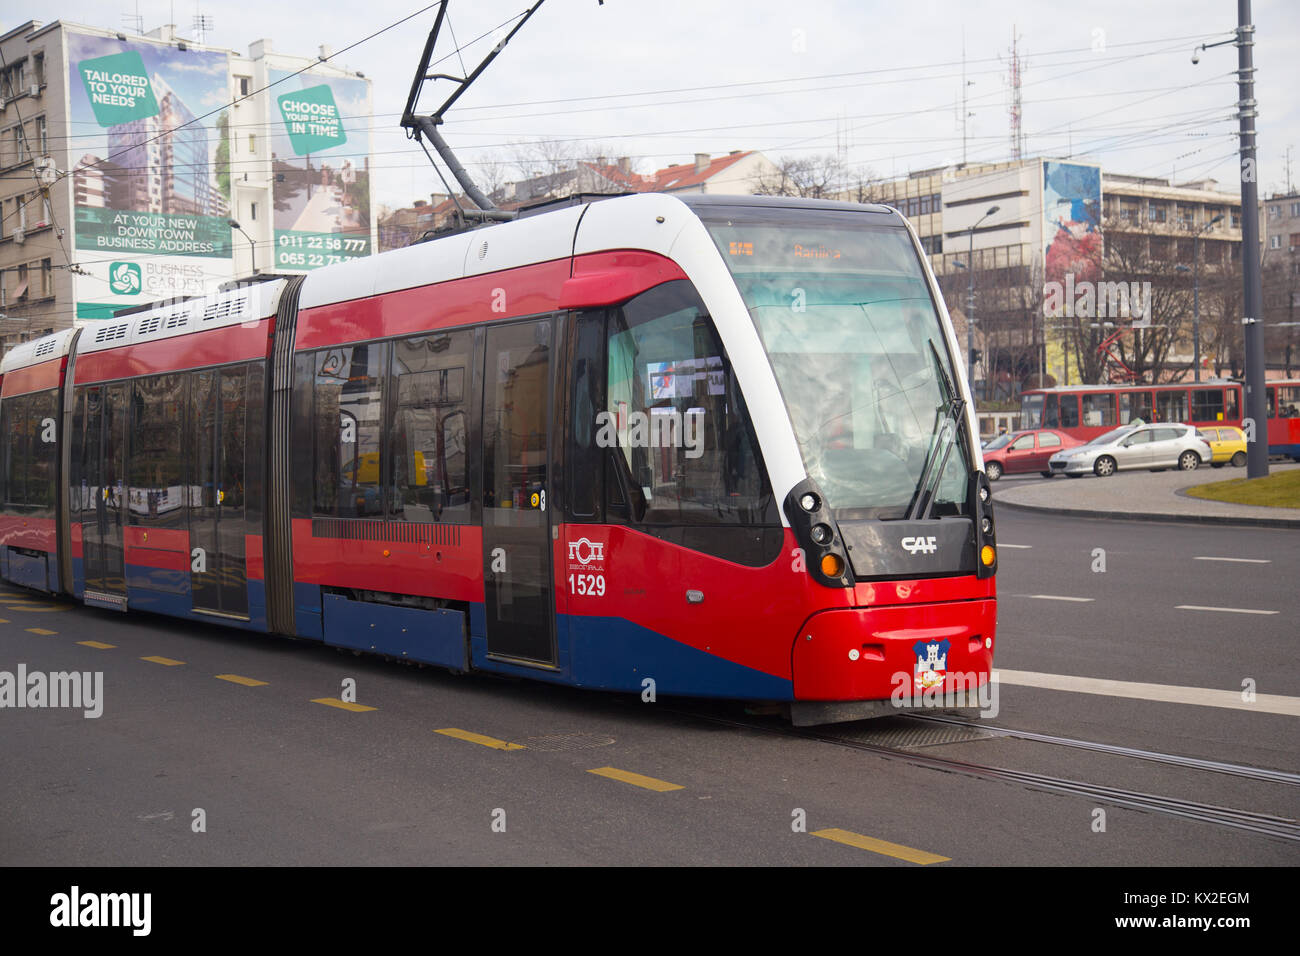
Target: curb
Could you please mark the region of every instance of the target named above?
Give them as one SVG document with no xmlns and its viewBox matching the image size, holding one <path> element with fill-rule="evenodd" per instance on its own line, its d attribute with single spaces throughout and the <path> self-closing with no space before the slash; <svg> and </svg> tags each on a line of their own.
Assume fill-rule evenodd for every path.
<svg viewBox="0 0 1300 956">
<path fill-rule="evenodd" d="M 1006 500 L 999 501 L 994 494 L 994 505 L 1016 510 L 1072 517 L 1122 521 L 1143 521 L 1165 523 L 1187 523 L 1228 525 L 1300 530 L 1300 519 L 1260 518 L 1245 516 L 1238 517 L 1217 515 L 1103 512 L 1099 511 L 1030 505 Z"/>
</svg>

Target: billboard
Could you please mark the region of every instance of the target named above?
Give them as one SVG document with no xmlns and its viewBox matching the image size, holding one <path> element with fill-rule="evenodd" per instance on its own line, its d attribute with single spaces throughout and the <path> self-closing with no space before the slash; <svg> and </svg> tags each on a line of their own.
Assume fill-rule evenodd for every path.
<svg viewBox="0 0 1300 956">
<path fill-rule="evenodd" d="M 1043 212 L 1044 314 L 1046 318 L 1076 317 L 1074 290 L 1093 289 L 1101 275 L 1102 253 L 1101 210 L 1101 169 L 1097 166 L 1044 160 L 1042 164 L 1043 176 Z M 1059 325 L 1045 335 L 1049 367 L 1060 371 L 1067 381 L 1064 327 Z M 1064 302 L 1064 290 L 1069 290 L 1070 302 Z"/>
<path fill-rule="evenodd" d="M 110 318 L 114 311 L 159 298 L 203 294 L 231 276 L 230 181 L 227 113 L 229 64 L 228 54 L 66 31 L 69 111 L 73 172 L 74 243 L 80 263 L 90 273 L 76 280 L 77 319 Z"/>
<path fill-rule="evenodd" d="M 372 253 L 369 162 L 370 149 L 369 84 L 364 79 L 270 69 L 271 105 L 270 109 L 274 222 L 275 272 L 303 272 Z"/>
</svg>

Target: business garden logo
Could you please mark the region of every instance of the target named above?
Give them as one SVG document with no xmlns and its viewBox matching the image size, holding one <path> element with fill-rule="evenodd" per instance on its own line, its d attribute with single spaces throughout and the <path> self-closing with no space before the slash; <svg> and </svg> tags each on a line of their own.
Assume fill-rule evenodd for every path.
<svg viewBox="0 0 1300 956">
<path fill-rule="evenodd" d="M 109 280 L 110 290 L 117 295 L 136 295 L 140 293 L 143 286 L 141 268 L 137 263 L 122 261 L 116 261 L 110 264 L 110 275 Z"/>
</svg>

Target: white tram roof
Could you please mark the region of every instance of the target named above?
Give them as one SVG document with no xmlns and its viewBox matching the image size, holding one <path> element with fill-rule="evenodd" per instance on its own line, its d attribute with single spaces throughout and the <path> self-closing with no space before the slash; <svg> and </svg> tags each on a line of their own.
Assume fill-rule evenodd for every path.
<svg viewBox="0 0 1300 956">
<path fill-rule="evenodd" d="M 882 205 L 740 196 L 690 196 L 685 199 L 666 194 L 646 193 L 595 200 L 439 238 L 372 257 L 356 259 L 308 274 L 301 290 L 300 307 L 305 309 L 597 252 L 624 249 L 646 250 L 668 257 L 678 237 L 700 207 L 723 206 L 803 207 L 884 214 L 905 222 L 895 211 Z"/>
<path fill-rule="evenodd" d="M 286 283 L 282 280 L 275 280 L 155 307 L 148 310 L 101 321 L 85 327 L 78 346 L 78 353 L 82 354 L 211 330 L 217 328 L 262 320 L 274 314 Z"/>
<path fill-rule="evenodd" d="M 5 354 L 0 365 L 0 375 L 22 368 L 38 365 L 67 355 L 77 332 L 77 328 L 69 328 L 17 345 Z"/>
</svg>

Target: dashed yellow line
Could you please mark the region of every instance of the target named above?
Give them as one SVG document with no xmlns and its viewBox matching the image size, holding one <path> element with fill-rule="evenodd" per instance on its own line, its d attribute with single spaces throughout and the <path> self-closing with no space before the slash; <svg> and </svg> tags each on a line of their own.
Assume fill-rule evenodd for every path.
<svg viewBox="0 0 1300 956">
<path fill-rule="evenodd" d="M 185 662 L 160 656 L 146 656 L 140 658 L 141 660 L 156 663 L 165 666 L 179 666 L 184 664 Z"/>
<path fill-rule="evenodd" d="M 436 733 L 499 750 L 512 751 L 526 749 L 524 745 L 507 742 L 496 738 L 456 728 L 437 729 Z"/>
<path fill-rule="evenodd" d="M 623 782 L 632 785 L 658 792 L 664 792 L 685 789 L 681 786 L 655 778 L 611 767 L 604 767 L 588 770 L 587 772 Z"/>
<path fill-rule="evenodd" d="M 25 628 L 26 631 L 40 635 L 54 635 L 58 633 L 57 631 L 41 628 L 31 627 L 33 628 Z"/>
<path fill-rule="evenodd" d="M 336 698 L 318 698 L 311 701 L 312 702 L 328 706 L 353 712 L 364 712 L 378 710 L 375 707 L 363 705 L 352 702 L 346 702 Z"/>
<path fill-rule="evenodd" d="M 812 835 L 876 853 L 923 865 L 949 861 L 950 858 L 909 847 L 870 837 L 839 828 L 827 828 L 812 832 Z"/>
<path fill-rule="evenodd" d="M 117 645 L 91 640 L 75 642 L 80 645 L 98 649 L 113 649 Z"/>
<path fill-rule="evenodd" d="M 0 624 L 7 624 L 12 623 L 7 619 L 0 618 Z"/>
<path fill-rule="evenodd" d="M 269 682 L 258 680 L 251 678 L 233 674 L 220 674 L 215 676 L 216 678 L 245 686 L 253 687 L 258 686 L 266 686 Z"/>
<path fill-rule="evenodd" d="M 22 612 L 39 612 L 43 613 L 56 612 L 60 612 L 68 610 L 67 606 L 44 604 L 21 604 L 0 602 L 8 610 Z"/>
</svg>

